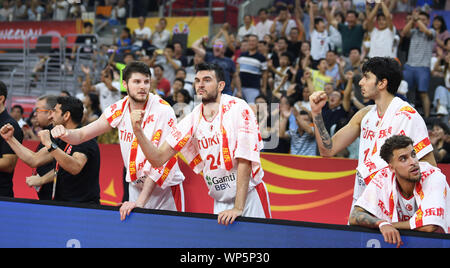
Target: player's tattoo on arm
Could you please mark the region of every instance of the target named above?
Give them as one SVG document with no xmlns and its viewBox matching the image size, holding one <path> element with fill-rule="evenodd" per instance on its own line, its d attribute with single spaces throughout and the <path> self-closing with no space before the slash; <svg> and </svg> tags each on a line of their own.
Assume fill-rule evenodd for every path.
<svg viewBox="0 0 450 268">
<path fill-rule="evenodd" d="M 321 114 L 315 115 L 314 122 L 318 130 L 320 137 L 325 148 L 328 150 L 332 149 L 332 141 L 330 136 L 326 128 Z"/>
<path fill-rule="evenodd" d="M 378 228 L 378 223 L 380 220 L 362 208 L 357 206 L 355 206 L 351 212 L 349 221 L 350 225 L 357 225 L 370 228 Z"/>
</svg>

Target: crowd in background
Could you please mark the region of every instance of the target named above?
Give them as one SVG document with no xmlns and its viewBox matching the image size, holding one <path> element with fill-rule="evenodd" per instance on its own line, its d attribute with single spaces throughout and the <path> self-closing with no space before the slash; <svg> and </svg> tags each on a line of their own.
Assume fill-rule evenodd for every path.
<svg viewBox="0 0 450 268">
<path fill-rule="evenodd" d="M 358 83 L 362 76 L 361 69 L 363 63 L 368 57 L 385 56 L 397 58 L 403 69 L 404 78 L 396 96 L 408 101 L 421 113 L 428 124 L 438 162 L 449 163 L 450 141 L 449 123 L 450 99 L 450 36 L 444 16 L 430 16 L 435 9 L 444 9 L 445 1 L 409 0 L 386 0 L 382 1 L 348 0 L 318 1 L 306 0 L 277 0 L 267 9 L 260 9 L 256 16 L 245 15 L 242 26 L 233 30 L 229 23 L 223 24 L 211 37 L 205 36 L 197 40 L 189 48 L 181 42 L 171 40 L 172 32 L 167 26 L 167 19 L 161 18 L 152 31 L 147 25 L 145 17 L 139 17 L 139 27 L 133 31 L 123 25 L 128 15 L 126 1 L 110 0 L 101 4 L 112 5 L 112 17 L 101 21 L 97 33 L 110 24 L 124 26 L 111 44 L 99 44 L 89 60 L 80 66 L 80 76 L 81 88 L 76 96 L 83 101 L 85 108 L 83 124 L 91 122 L 100 116 L 104 108 L 122 98 L 126 93 L 120 83 L 121 71 L 126 64 L 136 60 L 145 62 L 152 70 L 152 93 L 158 94 L 174 107 L 177 117 L 181 119 L 192 110 L 195 100 L 193 85 L 196 64 L 203 62 L 215 62 L 224 69 L 226 76 L 226 87 L 223 93 L 237 96 L 245 99 L 257 112 L 262 137 L 269 144 L 264 151 L 302 155 L 318 155 L 308 98 L 314 91 L 323 90 L 328 93 L 328 103 L 322 112 L 328 132 L 332 134 L 347 123 L 354 113 L 363 107 L 372 103 L 363 97 Z M 63 20 L 81 17 L 81 13 L 92 3 L 61 0 L 45 1 L 11 1 L 3 0 L 0 12 L 0 20 L 37 20 L 44 19 Z M 27 120 L 23 119 L 23 108 L 16 106 L 11 109 L 11 115 L 19 121 L 26 138 L 37 139 L 36 133 L 39 129 L 33 114 Z M 343 157 L 358 158 L 358 140 L 338 155 Z M 394 22 L 399 14 L 405 14 L 402 29 L 397 29 Z M 92 25 L 86 22 L 84 33 L 94 33 Z M 113 142 L 117 137 L 113 132 L 103 142 Z M 100 73 L 97 79 L 93 65 L 101 67 Z M 272 140 L 277 140 L 276 146 L 270 146 Z"/>
</svg>

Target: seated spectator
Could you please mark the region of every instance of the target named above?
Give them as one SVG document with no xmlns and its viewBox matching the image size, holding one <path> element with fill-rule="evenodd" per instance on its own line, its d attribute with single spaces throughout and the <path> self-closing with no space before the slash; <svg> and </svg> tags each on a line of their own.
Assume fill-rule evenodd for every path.
<svg viewBox="0 0 450 268">
<path fill-rule="evenodd" d="M 13 0 L 4 0 L 2 3 L 2 8 L 0 8 L 0 21 L 9 21 L 13 19 L 14 15 L 14 7 Z"/>
<path fill-rule="evenodd" d="M 72 2 L 71 6 L 69 10 L 69 18 L 74 19 L 80 19 L 82 18 L 82 14 L 86 12 L 87 11 L 86 8 L 81 1 L 79 2 Z"/>
<path fill-rule="evenodd" d="M 65 0 L 58 0 L 54 1 L 51 7 L 52 7 L 53 15 L 53 20 L 62 21 L 63 21 L 67 20 L 69 8 L 69 3 Z"/>
<path fill-rule="evenodd" d="M 249 15 L 245 15 L 243 20 L 244 24 L 239 29 L 237 35 L 237 40 L 241 43 L 245 35 L 246 36 L 252 34 L 256 34 L 255 32 L 255 28 L 252 24 L 252 17 Z"/>
<path fill-rule="evenodd" d="M 15 2 L 14 15 L 14 19 L 17 20 L 26 20 L 28 15 L 27 12 L 27 7 L 25 3 L 21 0 L 16 0 Z"/>
<path fill-rule="evenodd" d="M 224 70 L 226 86 L 222 92 L 224 94 L 232 95 L 234 89 L 231 85 L 239 78 L 238 72 L 236 70 L 236 65 L 230 58 L 225 56 L 225 52 L 226 50 L 224 42 L 218 38 L 213 44 L 212 52 L 207 52 L 204 45 L 203 46 L 204 42 L 207 42 L 208 38 L 206 35 L 193 43 L 192 48 L 195 54 L 199 54 L 198 56 L 204 58 L 205 63 L 214 63 L 219 65 Z"/>
<path fill-rule="evenodd" d="M 286 92 L 289 87 L 291 83 L 292 77 L 293 75 L 290 69 L 290 65 L 291 60 L 290 59 L 290 55 L 286 52 L 281 55 L 280 60 L 280 66 L 276 68 L 275 68 L 270 64 L 268 64 L 268 70 L 272 72 L 274 77 L 274 81 L 273 85 L 274 91 Z"/>
<path fill-rule="evenodd" d="M 155 25 L 155 30 L 151 37 L 150 42 L 150 43 L 158 49 L 164 49 L 167 45 L 169 41 L 170 37 L 170 32 L 164 28 L 168 27 L 167 26 L 167 20 L 164 18 L 160 18 L 159 22 Z"/>
<path fill-rule="evenodd" d="M 314 134 L 314 127 L 312 123 L 312 119 L 310 114 L 307 109 L 303 108 L 298 109 L 294 107 L 292 110 L 292 114 L 295 119 L 295 124 L 290 125 L 289 129 L 286 128 L 287 122 L 291 116 L 291 111 L 285 111 L 280 114 L 280 138 L 290 138 L 290 154 L 295 155 L 303 155 L 316 156 L 317 152 L 316 148 L 317 146 Z"/>
<path fill-rule="evenodd" d="M 160 65 L 157 65 L 153 67 L 154 80 L 152 77 L 152 81 L 155 81 L 156 85 L 156 90 L 160 92 L 157 93 L 163 97 L 163 98 L 169 96 L 171 88 L 171 84 L 170 83 L 167 79 L 163 77 L 164 73 L 164 67 Z"/>
<path fill-rule="evenodd" d="M 430 134 L 430 140 L 433 146 L 434 154 L 437 163 L 450 163 L 450 130 L 448 126 L 445 122 L 440 121 L 436 121 L 433 125 L 432 130 Z"/>
<path fill-rule="evenodd" d="M 450 33 L 447 29 L 447 26 L 445 21 L 443 17 L 441 16 L 435 16 L 432 23 L 432 27 L 436 32 L 436 41 L 433 48 L 433 53 L 438 54 L 438 50 L 441 50 L 442 52 L 446 51 L 446 47 L 444 43 L 446 39 L 450 38 Z"/>
<path fill-rule="evenodd" d="M 263 8 L 258 11 L 258 15 L 259 21 L 256 25 L 254 34 L 255 33 L 260 41 L 263 40 L 264 36 L 266 35 L 270 35 L 270 30 L 273 23 L 273 21 L 268 18 L 268 14 L 267 9 L 266 9 Z"/>
<path fill-rule="evenodd" d="M 83 100 L 84 110 L 83 116 L 82 123 L 83 126 L 88 124 L 96 120 L 101 116 L 102 112 L 101 108 L 100 107 L 99 96 L 95 93 L 90 92 Z"/>
<path fill-rule="evenodd" d="M 40 0 L 31 0 L 30 5 L 27 11 L 28 19 L 30 21 L 40 21 L 45 11 L 44 7 L 41 4 Z"/>
<path fill-rule="evenodd" d="M 182 67 L 181 62 L 178 60 L 174 58 L 174 46 L 170 44 L 169 44 L 164 48 L 162 56 L 157 54 L 157 55 L 155 64 L 163 66 L 164 71 L 164 75 L 163 75 L 171 84 L 174 82 L 175 76 L 175 71 Z"/>
<path fill-rule="evenodd" d="M 78 36 L 77 37 L 74 45 L 72 48 L 72 54 L 70 58 L 75 59 L 79 47 L 82 46 L 81 50 L 79 51 L 82 53 L 92 53 L 94 49 L 93 49 L 95 44 L 97 44 L 97 39 L 93 32 L 93 24 L 90 22 L 85 22 L 83 25 L 83 34 Z M 90 64 L 92 63 L 92 59 L 90 56 L 86 57 L 83 55 L 82 59 L 86 59 L 82 63 L 86 64 Z"/>
<path fill-rule="evenodd" d="M 126 27 L 122 29 L 122 30 L 118 40 L 117 41 L 115 35 L 113 38 L 114 41 L 113 42 L 118 48 L 117 53 L 120 54 L 125 53 L 131 51 L 132 47 L 132 42 L 130 29 L 127 27 Z"/>
<path fill-rule="evenodd" d="M 42 129 L 39 125 L 39 123 L 37 119 L 36 111 L 34 109 L 26 121 L 26 125 L 23 126 L 22 129 L 24 136 L 24 140 L 31 140 L 38 141 L 40 140 L 37 134 Z"/>
<path fill-rule="evenodd" d="M 151 29 L 149 27 L 145 26 L 145 18 L 141 16 L 141 17 L 138 18 L 138 23 L 139 27 L 134 30 L 133 33 L 133 37 L 134 41 L 133 45 L 139 48 L 140 49 L 145 49 L 149 47 L 150 46 L 150 42 L 149 41 L 151 37 L 152 33 Z"/>
<path fill-rule="evenodd" d="M 177 103 L 178 96 L 177 96 L 179 92 L 183 89 L 184 85 L 184 80 L 179 78 L 176 78 L 172 84 L 171 90 L 170 91 L 170 95 L 163 99 L 165 100 L 172 106 L 176 104 L 174 103 Z"/>
<path fill-rule="evenodd" d="M 18 105 L 15 105 L 11 108 L 10 115 L 12 118 L 16 120 L 20 128 L 22 128 L 25 124 L 26 126 L 26 122 L 23 118 L 24 110 L 22 106 L 17 104 Z"/>
<path fill-rule="evenodd" d="M 175 113 L 179 123 L 181 120 L 192 111 L 193 107 L 193 103 L 188 92 L 182 88 L 176 95 L 176 102 L 173 108 L 174 108 Z"/>
<path fill-rule="evenodd" d="M 184 52 L 184 50 L 183 45 L 179 42 L 175 42 L 173 43 L 174 53 L 174 59 L 180 61 L 182 67 L 187 67 L 188 65 L 188 60 Z"/>
<path fill-rule="evenodd" d="M 127 13 L 126 4 L 126 0 L 118 0 L 117 4 L 113 7 L 111 13 L 110 24 L 114 25 L 121 24 L 125 24 L 126 22 Z"/>
<path fill-rule="evenodd" d="M 445 58 L 445 62 L 443 74 L 444 78 L 444 85 L 441 85 L 436 88 L 433 103 L 434 108 L 435 106 L 436 111 L 435 111 L 438 116 L 443 116 L 445 121 L 449 118 L 448 117 L 450 110 L 450 52 Z"/>
</svg>

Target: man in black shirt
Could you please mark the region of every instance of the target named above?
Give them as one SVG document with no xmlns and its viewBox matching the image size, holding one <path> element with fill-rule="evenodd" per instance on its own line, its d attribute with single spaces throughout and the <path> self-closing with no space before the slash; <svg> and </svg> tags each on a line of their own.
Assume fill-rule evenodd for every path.
<svg viewBox="0 0 450 268">
<path fill-rule="evenodd" d="M 13 188 L 13 180 L 12 182 L 15 167 L 17 162 L 17 156 L 4 139 L 0 139 L 0 196 L 14 197 Z M 8 113 L 5 106 L 7 95 L 7 88 L 5 84 L 0 81 L 0 127 L 9 124 L 14 131 L 14 136 L 18 143 L 21 144 L 23 140 L 23 133 L 16 120 L 13 119 Z"/>
<path fill-rule="evenodd" d="M 12 126 L 7 124 L 0 131 L 1 135 L 22 160 L 31 167 L 36 167 L 50 162 L 55 161 L 55 165 L 54 169 L 43 176 L 45 182 L 51 181 L 56 182 L 53 193 L 53 200 L 63 201 L 100 204 L 100 199 L 99 173 L 100 165 L 100 152 L 97 142 L 93 139 L 78 145 L 71 145 L 59 140 L 52 140 L 49 130 L 42 130 L 38 134 L 44 147 L 35 153 L 18 143 L 16 139 L 12 137 L 13 131 Z M 51 120 L 54 125 L 62 125 L 69 129 L 74 129 L 79 127 L 83 114 L 83 106 L 80 100 L 74 97 L 58 97 L 54 112 L 50 116 Z"/>
<path fill-rule="evenodd" d="M 45 183 L 43 181 L 43 176 L 54 169 L 55 163 L 54 165 L 53 161 L 37 167 L 32 176 L 26 178 L 26 182 L 29 187 L 34 186 L 37 192 L 38 196 L 40 200 L 52 200 L 52 181 Z M 51 130 L 52 126 L 51 121 L 51 116 L 57 103 L 57 96 L 53 95 L 45 95 L 38 98 L 36 102 L 35 108 L 35 112 L 36 118 L 38 124 L 42 129 L 46 129 Z M 40 142 L 35 151 L 36 153 L 45 146 Z"/>
</svg>

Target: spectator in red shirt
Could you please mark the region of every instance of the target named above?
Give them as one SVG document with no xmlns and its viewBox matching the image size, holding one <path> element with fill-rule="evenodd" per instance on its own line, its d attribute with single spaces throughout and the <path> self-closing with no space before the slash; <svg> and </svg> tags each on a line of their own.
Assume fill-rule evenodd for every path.
<svg viewBox="0 0 450 268">
<path fill-rule="evenodd" d="M 158 94 L 163 94 L 163 97 L 166 97 L 170 95 L 171 85 L 169 81 L 165 78 L 163 77 L 164 73 L 164 68 L 160 65 L 155 65 L 153 69 L 154 69 L 154 75 L 156 79 L 157 83 L 157 87 L 156 90 L 161 92 Z"/>
</svg>

